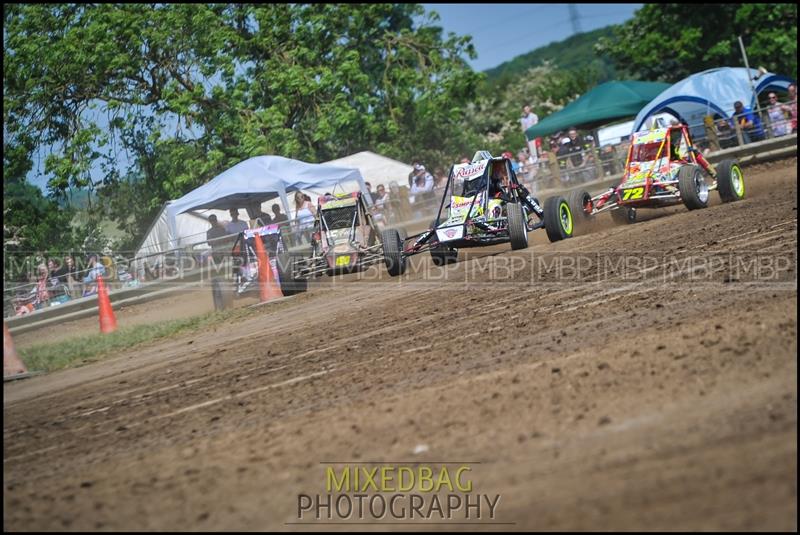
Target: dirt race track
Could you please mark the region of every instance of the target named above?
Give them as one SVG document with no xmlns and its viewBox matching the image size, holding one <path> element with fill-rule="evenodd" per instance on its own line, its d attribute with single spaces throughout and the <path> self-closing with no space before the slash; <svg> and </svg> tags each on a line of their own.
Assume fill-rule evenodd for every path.
<svg viewBox="0 0 800 535">
<path fill-rule="evenodd" d="M 473 484 L 484 493 L 501 495 L 494 521 L 508 524 L 473 529 L 582 530 L 686 529 L 797 530 L 797 176 L 795 159 L 746 169 L 747 200 L 722 206 L 716 198 L 708 210 L 665 209 L 629 227 L 600 226 L 564 242 L 548 245 L 542 231 L 532 233 L 533 247 L 511 253 L 509 246 L 475 250 L 444 270 L 421 257 L 402 280 L 391 280 L 382 268 L 318 284 L 306 294 L 266 305 L 248 319 L 142 346 L 91 365 L 4 385 L 4 530 L 191 529 L 296 530 L 298 493 L 324 493 L 324 462 L 473 462 Z"/>
</svg>

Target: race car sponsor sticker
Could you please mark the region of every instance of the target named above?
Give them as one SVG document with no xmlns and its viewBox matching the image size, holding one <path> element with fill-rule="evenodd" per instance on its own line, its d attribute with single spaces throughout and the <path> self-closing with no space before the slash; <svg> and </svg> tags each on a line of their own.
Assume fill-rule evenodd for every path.
<svg viewBox="0 0 800 535">
<path fill-rule="evenodd" d="M 277 223 L 272 225 L 268 225 L 251 229 L 244 230 L 245 238 L 253 238 L 256 234 L 260 235 L 276 234 L 280 232 L 280 227 Z"/>
<path fill-rule="evenodd" d="M 458 223 L 463 222 L 466 218 L 471 205 L 472 209 L 471 216 L 476 217 L 483 214 L 483 193 L 479 194 L 480 195 L 467 197 L 452 196 L 449 211 L 448 223 Z"/>
<path fill-rule="evenodd" d="M 667 135 L 667 129 L 658 129 L 650 131 L 634 133 L 633 140 L 633 144 L 636 145 L 645 144 L 662 141 Z"/>
<path fill-rule="evenodd" d="M 349 198 L 334 200 L 328 200 L 326 201 L 320 200 L 320 206 L 325 210 L 343 207 L 350 206 L 354 206 L 356 203 L 356 199 L 353 197 L 347 197 Z"/>
<path fill-rule="evenodd" d="M 476 199 L 476 196 L 464 197 L 456 196 L 452 196 L 450 206 L 452 210 L 458 209 L 465 208 L 469 207 L 475 199 L 475 204 L 478 205 L 482 204 L 480 199 Z"/>
<path fill-rule="evenodd" d="M 483 160 L 478 162 L 461 164 L 455 165 L 453 172 L 455 178 L 460 180 L 478 177 L 478 176 L 482 175 L 485 170 L 489 160 Z"/>
<path fill-rule="evenodd" d="M 487 219 L 499 219 L 502 215 L 502 205 L 503 201 L 498 199 L 490 199 L 488 203 Z"/>
<path fill-rule="evenodd" d="M 461 225 L 457 225 L 459 226 L 448 227 L 441 229 L 437 229 L 437 236 L 440 242 L 444 242 L 452 240 L 460 239 L 463 237 L 464 227 Z"/>
</svg>

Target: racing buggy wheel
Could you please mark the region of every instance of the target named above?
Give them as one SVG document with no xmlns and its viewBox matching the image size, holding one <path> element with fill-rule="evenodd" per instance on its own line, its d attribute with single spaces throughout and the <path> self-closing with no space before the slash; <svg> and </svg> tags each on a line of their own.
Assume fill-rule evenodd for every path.
<svg viewBox="0 0 800 535">
<path fill-rule="evenodd" d="M 723 203 L 738 201 L 744 198 L 745 188 L 742 171 L 736 160 L 728 159 L 721 162 L 716 166 L 717 176 L 717 190 Z"/>
</svg>

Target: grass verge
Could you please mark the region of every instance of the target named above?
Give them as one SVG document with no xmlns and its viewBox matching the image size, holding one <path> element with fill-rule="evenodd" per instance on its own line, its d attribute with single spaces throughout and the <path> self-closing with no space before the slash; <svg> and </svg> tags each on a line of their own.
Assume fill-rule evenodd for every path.
<svg viewBox="0 0 800 535">
<path fill-rule="evenodd" d="M 224 320 L 237 319 L 251 315 L 256 311 L 246 308 L 238 308 L 219 312 L 215 312 L 189 318 L 154 324 L 148 324 L 122 328 L 110 334 L 96 334 L 49 344 L 35 345 L 18 351 L 27 368 L 32 371 L 52 371 L 85 364 L 99 360 L 124 349 L 128 349 L 136 345 L 181 333 L 192 331 Z"/>
</svg>

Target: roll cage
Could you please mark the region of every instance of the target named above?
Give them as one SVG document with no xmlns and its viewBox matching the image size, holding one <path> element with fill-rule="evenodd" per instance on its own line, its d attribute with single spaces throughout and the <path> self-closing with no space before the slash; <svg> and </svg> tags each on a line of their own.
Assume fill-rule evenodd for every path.
<svg viewBox="0 0 800 535">
<path fill-rule="evenodd" d="M 506 217 L 499 217 L 488 223 L 486 219 L 489 202 L 493 199 L 499 199 L 508 203 L 520 203 L 524 208 L 527 231 L 544 227 L 544 212 L 536 199 L 532 197 L 526 187 L 520 183 L 511 166 L 511 161 L 503 157 L 493 157 L 486 151 L 478 151 L 469 164 L 458 164 L 451 166 L 436 216 L 430 229 L 411 237 L 404 243 L 403 254 L 416 254 L 437 246 L 439 242 L 436 232 L 448 218 L 443 216 L 443 211 L 452 207 L 448 203 L 458 190 L 462 198 L 472 197 L 462 223 L 451 224 L 447 227 L 466 227 L 473 224 L 480 231 L 477 235 L 467 236 L 456 247 L 466 247 L 505 242 L 509 239 Z M 531 224 L 527 217 L 531 214 L 536 214 L 540 220 Z"/>
</svg>

